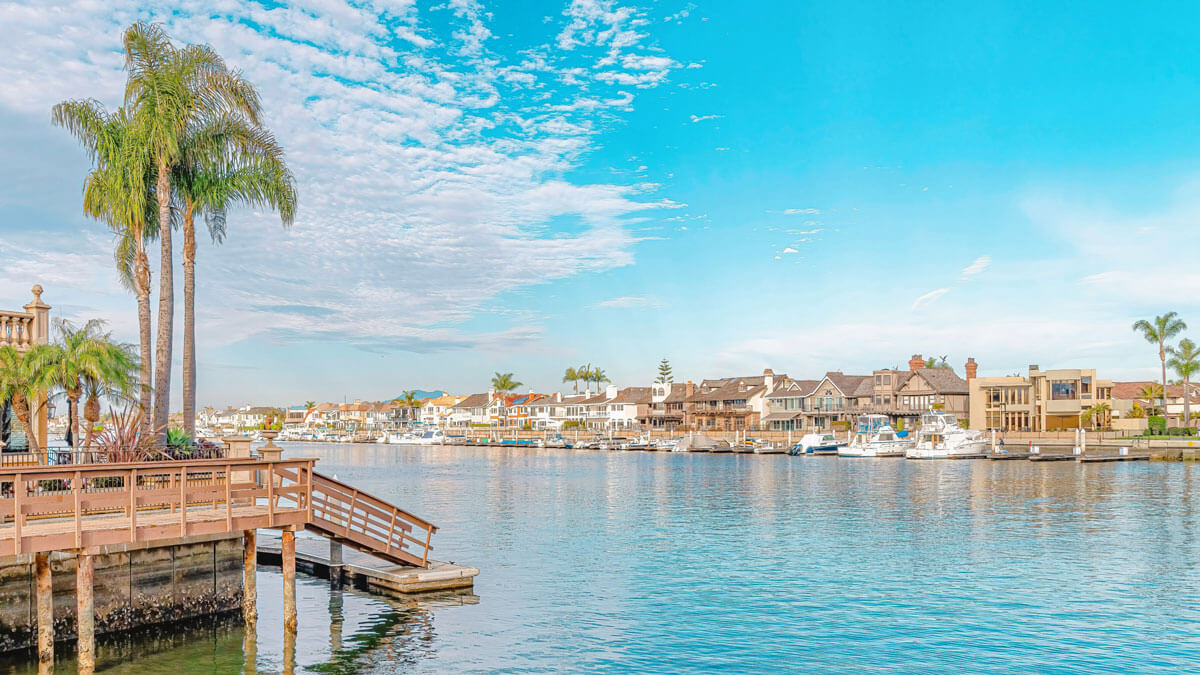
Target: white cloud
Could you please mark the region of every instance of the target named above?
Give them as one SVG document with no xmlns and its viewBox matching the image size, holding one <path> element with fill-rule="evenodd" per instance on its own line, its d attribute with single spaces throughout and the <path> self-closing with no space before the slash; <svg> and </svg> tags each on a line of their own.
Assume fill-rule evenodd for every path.
<svg viewBox="0 0 1200 675">
<path fill-rule="evenodd" d="M 795 249 L 790 247 L 786 247 L 788 248 L 783 249 L 782 253 L 786 254 L 797 253 L 799 252 Z"/>
<path fill-rule="evenodd" d="M 790 208 L 783 211 L 784 215 L 818 215 L 822 213 L 821 210 L 814 208 Z"/>
<path fill-rule="evenodd" d="M 602 301 L 596 304 L 597 307 L 604 308 L 620 308 L 624 309 L 633 308 L 659 308 L 664 305 L 661 301 L 651 296 L 619 296 Z"/>
<path fill-rule="evenodd" d="M 991 260 L 990 256 L 986 255 L 982 255 L 977 258 L 969 265 L 961 270 L 961 280 L 966 281 L 983 272 L 989 267 Z"/>
<path fill-rule="evenodd" d="M 951 289 L 947 288 L 940 288 L 921 295 L 912 304 L 911 309 L 915 310 L 922 306 L 931 304 L 947 293 Z"/>
<path fill-rule="evenodd" d="M 707 115 L 697 115 L 693 114 L 689 116 L 693 124 L 694 123 L 709 120 L 720 119 L 722 115 L 713 114 Z"/>
<path fill-rule="evenodd" d="M 120 32 L 134 17 L 162 21 L 179 42 L 208 42 L 261 89 L 269 125 L 288 151 L 302 199 L 296 225 L 285 234 L 271 215 L 242 211 L 231 214 L 230 236 L 220 250 L 201 243 L 198 301 L 202 340 L 225 342 L 263 333 L 286 339 L 325 338 L 380 348 L 423 350 L 485 344 L 517 334 L 535 337 L 540 329 L 525 318 L 487 334 L 458 328 L 501 292 L 631 264 L 637 239 L 628 230 L 634 213 L 677 206 L 668 200 L 647 197 L 645 185 L 572 183 L 563 179 L 598 139 L 615 113 L 632 108 L 634 96 L 623 84 L 646 87 L 662 83 L 677 64 L 655 48 L 636 10 L 597 0 L 575 0 L 567 10 L 564 30 L 512 60 L 494 50 L 502 39 L 489 30 L 490 14 L 474 0 L 453 0 L 439 8 L 420 8 L 415 2 L 321 3 L 269 8 L 251 2 L 189 0 L 143 7 L 130 0 L 108 2 L 0 4 L 0 23 L 11 36 L 0 49 L 0 112 L 20 120 L 22 132 L 43 140 L 67 136 L 45 122 L 50 105 L 67 98 L 95 97 L 115 107 L 123 86 Z M 90 284 L 88 269 L 98 266 L 111 278 L 107 239 L 93 249 L 101 253 L 61 265 L 63 286 Z M 82 174 L 63 175 L 61 167 L 46 199 L 76 201 Z M 434 34 L 424 20 L 437 10 L 436 23 L 450 22 L 448 37 Z M 37 158 L 0 152 L 9 163 L 27 164 Z M 23 257 L 38 261 L 37 252 L 21 251 Z"/>
</svg>

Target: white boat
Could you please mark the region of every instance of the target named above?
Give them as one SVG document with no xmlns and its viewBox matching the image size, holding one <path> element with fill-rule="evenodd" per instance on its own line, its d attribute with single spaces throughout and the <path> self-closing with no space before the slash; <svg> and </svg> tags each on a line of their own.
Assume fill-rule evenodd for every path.
<svg viewBox="0 0 1200 675">
<path fill-rule="evenodd" d="M 855 436 L 849 445 L 838 448 L 838 456 L 851 457 L 903 457 L 913 445 L 913 440 L 904 432 L 898 432 L 891 427 L 887 415 L 868 414 L 858 416 Z"/>
<path fill-rule="evenodd" d="M 784 454 L 786 451 L 785 446 L 771 442 L 756 442 L 753 447 L 753 452 L 756 454 Z"/>
<path fill-rule="evenodd" d="M 416 444 L 420 437 L 419 434 L 412 432 L 393 432 L 388 434 L 388 444 L 405 445 L 412 445 Z"/>
<path fill-rule="evenodd" d="M 424 431 L 416 441 L 416 445 L 442 445 L 445 441 L 445 436 L 443 431 L 438 429 Z"/>
<path fill-rule="evenodd" d="M 846 443 L 839 443 L 836 439 L 835 435 L 831 433 L 818 432 L 806 434 L 788 450 L 788 454 L 793 456 L 804 454 L 834 454 Z"/>
<path fill-rule="evenodd" d="M 977 430 L 970 430 L 960 427 L 956 416 L 948 412 L 931 411 L 922 414 L 916 444 L 906 452 L 906 459 L 936 459 L 956 456 L 981 454 L 986 452 L 987 442 Z"/>
</svg>

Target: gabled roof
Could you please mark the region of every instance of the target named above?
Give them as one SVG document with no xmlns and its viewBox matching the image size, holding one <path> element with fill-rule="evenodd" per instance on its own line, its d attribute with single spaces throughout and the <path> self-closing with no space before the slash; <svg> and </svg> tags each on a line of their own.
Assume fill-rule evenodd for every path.
<svg viewBox="0 0 1200 675">
<path fill-rule="evenodd" d="M 652 395 L 650 387 L 628 387 L 618 392 L 617 396 L 611 401 L 614 403 L 647 404 L 651 402 Z"/>
<path fill-rule="evenodd" d="M 826 373 L 825 378 L 831 382 L 844 396 L 850 397 L 854 396 L 863 380 L 870 380 L 872 376 L 846 375 L 838 371 L 831 371 Z"/>
<path fill-rule="evenodd" d="M 703 391 L 698 391 L 688 400 L 696 402 L 707 401 L 746 400 L 757 394 L 766 391 L 762 376 L 741 378 L 727 378 L 721 386 Z"/>
<path fill-rule="evenodd" d="M 471 408 L 484 407 L 489 403 L 490 395 L 486 393 L 478 393 L 476 394 L 471 394 L 451 407 L 456 408 Z"/>
<path fill-rule="evenodd" d="M 850 396 L 854 398 L 869 398 L 874 396 L 874 385 L 871 377 L 864 377 L 855 390 Z"/>
<path fill-rule="evenodd" d="M 1146 399 L 1138 394 L 1145 386 L 1152 385 L 1160 388 L 1162 383 L 1147 381 L 1138 381 L 1118 382 L 1114 381 L 1112 385 L 1111 396 L 1113 400 L 1135 400 L 1142 401 Z M 1165 392 L 1169 404 L 1172 399 L 1183 399 L 1183 385 L 1168 385 Z M 1195 391 L 1193 384 L 1192 402 L 1200 401 L 1200 392 Z"/>
<path fill-rule="evenodd" d="M 967 381 L 960 377 L 950 368 L 921 368 L 913 371 L 913 376 L 918 376 L 925 380 L 935 392 L 942 394 L 968 394 L 969 389 Z"/>
<path fill-rule="evenodd" d="M 670 389 L 663 401 L 663 403 L 678 403 L 686 400 L 686 384 L 680 383 L 670 383 Z"/>
<path fill-rule="evenodd" d="M 806 396 L 814 391 L 820 383 L 820 380 L 793 380 L 789 378 L 784 382 L 776 386 L 775 391 L 767 395 L 767 398 L 793 398 Z"/>
</svg>

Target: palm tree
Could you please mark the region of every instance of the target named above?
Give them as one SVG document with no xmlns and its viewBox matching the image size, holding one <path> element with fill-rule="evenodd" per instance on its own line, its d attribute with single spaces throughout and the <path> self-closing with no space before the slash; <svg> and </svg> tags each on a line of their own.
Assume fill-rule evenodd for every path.
<svg viewBox="0 0 1200 675">
<path fill-rule="evenodd" d="M 290 227 L 294 219 L 297 199 L 292 175 L 284 162 L 283 151 L 268 132 L 251 124 L 241 115 L 226 114 L 205 121 L 191 131 L 184 141 L 180 160 L 172 175 L 172 182 L 181 199 L 183 218 L 184 324 L 182 373 L 184 430 L 194 436 L 196 406 L 195 329 L 195 263 L 196 247 L 194 222 L 197 215 L 203 214 L 211 237 L 216 244 L 224 240 L 227 208 L 237 204 L 270 208 L 279 212 L 284 227 Z"/>
<path fill-rule="evenodd" d="M 943 355 L 939 357 L 931 357 L 926 360 L 925 368 L 931 369 L 938 368 L 950 368 L 947 359 L 949 355 Z"/>
<path fill-rule="evenodd" d="M 131 112 L 140 138 L 144 139 L 155 179 L 160 247 L 160 277 L 159 306 L 154 369 L 154 404 L 151 426 L 160 435 L 165 433 L 169 415 L 170 378 L 173 331 L 172 185 L 172 173 L 185 157 L 186 141 L 192 131 L 206 121 L 226 113 L 242 115 L 252 124 L 257 125 L 260 105 L 257 91 L 238 73 L 230 70 L 211 47 L 198 45 L 176 48 L 161 26 L 138 22 L 127 29 L 123 36 L 126 72 L 125 105 Z"/>
<path fill-rule="evenodd" d="M 1160 414 L 1163 410 L 1158 410 L 1154 405 L 1154 399 L 1163 399 L 1163 386 L 1156 383 L 1151 383 L 1142 387 L 1136 394 L 1141 399 L 1148 402 L 1147 411 L 1150 414 Z"/>
<path fill-rule="evenodd" d="M 574 382 L 574 392 L 578 394 L 578 387 L 579 375 L 575 368 L 568 367 L 565 371 L 561 382 Z"/>
<path fill-rule="evenodd" d="M 524 384 L 513 379 L 513 373 L 503 373 L 496 372 L 491 381 L 492 387 L 498 392 L 502 394 L 506 394 L 510 393 Z"/>
<path fill-rule="evenodd" d="M 153 205 L 155 191 L 145 144 L 124 108 L 110 114 L 95 100 L 76 100 L 61 102 L 52 109 L 52 122 L 66 129 L 79 140 L 95 163 L 85 180 L 83 199 L 83 213 L 105 223 L 116 236 L 117 240 L 114 256 L 121 284 L 136 295 L 139 330 L 140 391 L 138 399 L 143 410 L 150 411 L 153 387 L 151 349 L 150 268 L 145 245 L 157 236 L 158 227 Z M 149 431 L 149 416 L 142 416 L 143 430 Z"/>
<path fill-rule="evenodd" d="M 612 382 L 606 374 L 603 369 L 599 368 L 589 369 L 589 379 L 597 384 L 597 393 L 599 393 L 602 384 Z"/>
<path fill-rule="evenodd" d="M 414 391 L 409 391 L 405 392 L 403 399 L 405 406 L 410 412 L 410 419 L 415 419 L 420 406 L 420 402 Z"/>
<path fill-rule="evenodd" d="M 316 402 L 311 400 L 307 400 L 309 401 L 305 401 L 304 405 L 306 409 L 306 410 L 310 410 L 316 406 Z"/>
<path fill-rule="evenodd" d="M 1190 426 L 1190 379 L 1200 371 L 1200 352 L 1195 344 L 1189 339 L 1185 338 L 1180 341 L 1178 347 L 1168 347 L 1166 351 L 1171 356 L 1166 365 L 1170 366 L 1182 379 L 1184 402 L 1184 426 Z"/>
<path fill-rule="evenodd" d="M 133 389 L 133 378 L 131 374 L 135 367 L 134 359 L 123 346 L 112 342 L 110 334 L 103 331 L 104 321 L 94 319 L 87 322 L 81 328 L 61 319 L 55 323 L 59 333 L 59 343 L 52 346 L 52 350 L 47 353 L 50 383 L 61 388 L 68 402 L 68 416 L 72 447 L 76 447 L 79 441 L 78 428 L 79 402 L 86 390 L 95 391 L 102 389 L 127 392 Z M 96 385 L 89 387 L 90 382 Z"/>
<path fill-rule="evenodd" d="M 1166 342 L 1186 330 L 1187 326 L 1182 320 L 1178 318 L 1177 313 L 1172 311 L 1160 316 L 1156 316 L 1153 322 L 1145 320 L 1139 320 L 1133 324 L 1133 330 L 1141 333 L 1148 343 L 1157 343 L 1162 369 L 1162 388 L 1159 395 L 1164 397 L 1162 401 L 1162 412 L 1165 416 L 1166 410 L 1165 393 L 1167 382 L 1166 372 L 1167 362 Z"/>
<path fill-rule="evenodd" d="M 1107 403 L 1101 402 L 1090 407 L 1083 411 L 1082 416 L 1083 420 L 1090 423 L 1094 429 L 1104 422 L 1107 413 L 1111 410 L 1111 406 Z"/>
<path fill-rule="evenodd" d="M 55 355 L 55 349 L 49 345 L 37 345 L 23 352 L 10 345 L 0 346 L 0 401 L 9 401 L 15 415 L 26 431 L 30 452 L 36 454 L 42 452 L 33 422 L 45 402 L 47 390 L 53 385 L 52 365 Z"/>
<path fill-rule="evenodd" d="M 590 364 L 584 364 L 575 369 L 575 371 L 579 379 L 583 381 L 585 385 L 585 395 L 590 393 L 590 386 L 592 369 Z"/>
</svg>

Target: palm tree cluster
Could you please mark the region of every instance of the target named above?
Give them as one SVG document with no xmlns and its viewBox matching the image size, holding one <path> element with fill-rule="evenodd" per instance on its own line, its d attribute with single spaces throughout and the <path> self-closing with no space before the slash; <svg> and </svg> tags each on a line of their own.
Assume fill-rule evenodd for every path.
<svg viewBox="0 0 1200 675">
<path fill-rule="evenodd" d="M 574 382 L 574 392 L 579 393 L 579 381 L 584 382 L 585 388 L 585 394 L 591 392 L 591 383 L 596 383 L 598 392 L 600 384 L 611 382 L 611 380 L 602 368 L 594 367 L 590 364 L 586 364 L 575 368 L 567 368 L 561 382 Z"/>
<path fill-rule="evenodd" d="M 150 414 L 142 416 L 143 430 L 166 429 L 169 412 L 174 323 L 173 229 L 183 229 L 183 419 L 188 436 L 195 432 L 195 220 L 201 216 L 214 244 L 225 239 L 228 208 L 251 205 L 278 211 L 285 228 L 294 221 L 297 199 L 293 177 L 285 162 L 283 150 L 261 122 L 262 107 L 257 89 L 207 45 L 176 46 L 159 24 L 134 23 L 123 35 L 127 76 L 123 105 L 112 113 L 96 100 L 68 100 L 53 106 L 52 121 L 72 133 L 87 151 L 94 165 L 84 182 L 83 207 L 85 214 L 105 223 L 115 235 L 115 260 L 121 281 L 137 296 L 140 357 L 140 406 Z M 157 333 L 151 359 L 151 273 L 146 247 L 156 241 L 159 245 L 159 285 Z"/>
<path fill-rule="evenodd" d="M 1166 415 L 1167 368 L 1174 370 L 1179 377 L 1178 384 L 1182 385 L 1184 406 L 1184 425 L 1190 427 L 1190 414 L 1191 380 L 1200 370 L 1200 352 L 1190 339 L 1184 338 L 1176 345 L 1167 344 L 1174 338 L 1182 334 L 1187 328 L 1186 323 L 1173 311 L 1156 317 L 1152 320 L 1139 320 L 1133 324 L 1133 330 L 1141 334 L 1146 341 L 1157 346 L 1161 367 L 1161 384 L 1145 388 L 1137 394 L 1152 404 L 1156 397 L 1161 403 L 1160 414 Z"/>
<path fill-rule="evenodd" d="M 523 383 L 514 379 L 513 373 L 504 373 L 496 372 L 491 380 L 491 387 L 501 394 L 508 394 L 514 391 L 523 385 Z"/>
<path fill-rule="evenodd" d="M 46 404 L 54 397 L 66 398 L 68 406 L 68 428 L 72 446 L 79 447 L 79 401 L 84 400 L 83 413 L 86 429 L 83 447 L 90 447 L 100 418 L 101 400 L 118 401 L 132 400 L 137 383 L 138 364 L 130 346 L 115 342 L 99 320 L 91 320 L 79 328 L 64 319 L 56 322 L 58 338 L 54 344 L 37 345 L 23 352 L 12 346 L 0 346 L 0 400 L 10 401 L 15 417 L 25 430 L 30 452 L 39 453 L 44 439 L 39 439 L 33 422 Z"/>
</svg>

